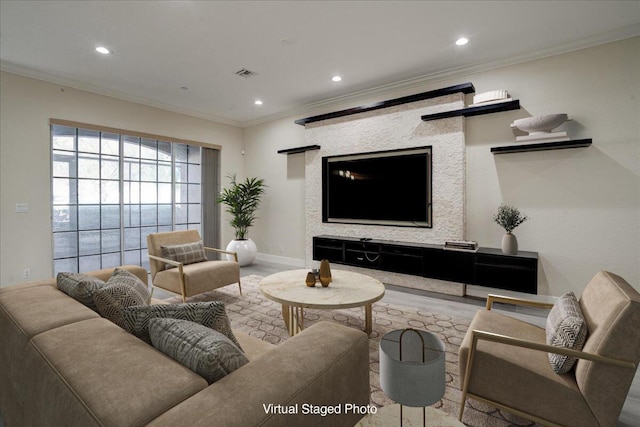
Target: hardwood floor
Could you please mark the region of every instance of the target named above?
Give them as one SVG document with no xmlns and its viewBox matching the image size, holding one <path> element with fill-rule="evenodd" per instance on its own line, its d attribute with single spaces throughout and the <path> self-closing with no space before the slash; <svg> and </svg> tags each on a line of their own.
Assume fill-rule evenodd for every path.
<svg viewBox="0 0 640 427">
<path fill-rule="evenodd" d="M 382 301 L 394 304 L 423 308 L 434 313 L 440 313 L 471 320 L 477 311 L 484 308 L 485 304 L 484 299 L 472 297 L 458 297 L 388 285 Z M 618 421 L 617 427 L 640 427 L 640 369 L 635 377 Z M 539 326 L 544 327 L 548 311 L 531 308 L 509 306 L 498 303 L 493 309 Z M 264 276 L 281 271 L 300 268 L 294 266 L 265 262 L 258 259 L 253 265 L 241 268 L 241 276 L 252 274 Z M 527 294 L 521 296 L 526 298 Z"/>
</svg>

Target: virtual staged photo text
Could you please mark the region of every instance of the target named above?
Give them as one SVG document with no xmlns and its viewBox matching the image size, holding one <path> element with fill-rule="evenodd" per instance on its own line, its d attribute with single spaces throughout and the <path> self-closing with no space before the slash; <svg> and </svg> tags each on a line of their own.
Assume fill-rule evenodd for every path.
<svg viewBox="0 0 640 427">
<path fill-rule="evenodd" d="M 263 404 L 263 408 L 266 414 L 275 414 L 286 415 L 303 414 L 326 416 L 336 414 L 360 414 L 364 415 L 371 414 L 376 414 L 378 410 L 377 406 L 369 405 L 359 405 L 351 403 L 347 403 L 335 405 L 316 405 L 308 403 L 288 405 L 285 405 L 269 403 L 270 404 Z"/>
</svg>

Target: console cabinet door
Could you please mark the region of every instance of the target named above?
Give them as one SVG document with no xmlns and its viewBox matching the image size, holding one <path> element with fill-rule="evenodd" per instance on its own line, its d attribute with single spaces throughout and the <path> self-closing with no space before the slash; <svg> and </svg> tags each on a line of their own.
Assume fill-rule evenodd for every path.
<svg viewBox="0 0 640 427">
<path fill-rule="evenodd" d="M 507 256 L 503 255 L 498 256 L 485 254 L 478 254 L 476 260 L 475 279 L 473 284 L 478 285 L 521 292 L 537 294 L 537 259 Z"/>
<path fill-rule="evenodd" d="M 331 262 L 344 263 L 344 242 L 336 239 L 332 239 L 313 237 L 313 260 L 321 260 L 326 259 Z"/>
<path fill-rule="evenodd" d="M 423 275 L 424 269 L 424 256 L 421 248 L 408 247 L 404 246 L 386 245 L 381 245 L 380 258 L 381 256 L 381 268 L 386 271 L 396 272 L 400 273 L 416 275 Z"/>
<path fill-rule="evenodd" d="M 366 242 L 347 242 L 345 245 L 345 264 L 376 269 L 380 268 L 380 245 Z"/>
<path fill-rule="evenodd" d="M 425 268 L 424 275 L 427 277 L 469 284 L 473 282 L 474 262 L 475 253 L 470 253 L 458 251 L 452 251 L 440 249 L 428 249 L 424 248 L 424 258 Z"/>
</svg>

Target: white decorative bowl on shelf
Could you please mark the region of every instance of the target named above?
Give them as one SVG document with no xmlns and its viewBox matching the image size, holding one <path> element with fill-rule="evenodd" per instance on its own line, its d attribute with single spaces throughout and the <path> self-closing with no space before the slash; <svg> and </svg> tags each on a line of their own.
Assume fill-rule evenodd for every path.
<svg viewBox="0 0 640 427">
<path fill-rule="evenodd" d="M 568 115 L 564 113 L 560 114 L 554 114 L 531 117 L 514 120 L 513 125 L 523 131 L 527 132 L 531 135 L 544 134 L 548 133 L 553 129 L 559 126 L 568 120 Z"/>
</svg>

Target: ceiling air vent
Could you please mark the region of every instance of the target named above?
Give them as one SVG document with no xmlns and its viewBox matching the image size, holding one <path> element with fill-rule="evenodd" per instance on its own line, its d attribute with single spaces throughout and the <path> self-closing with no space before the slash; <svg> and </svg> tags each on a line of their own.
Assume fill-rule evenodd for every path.
<svg viewBox="0 0 640 427">
<path fill-rule="evenodd" d="M 234 73 L 237 75 L 244 78 L 248 78 L 253 76 L 257 74 L 257 73 L 254 72 L 245 68 L 244 68 Z"/>
</svg>

